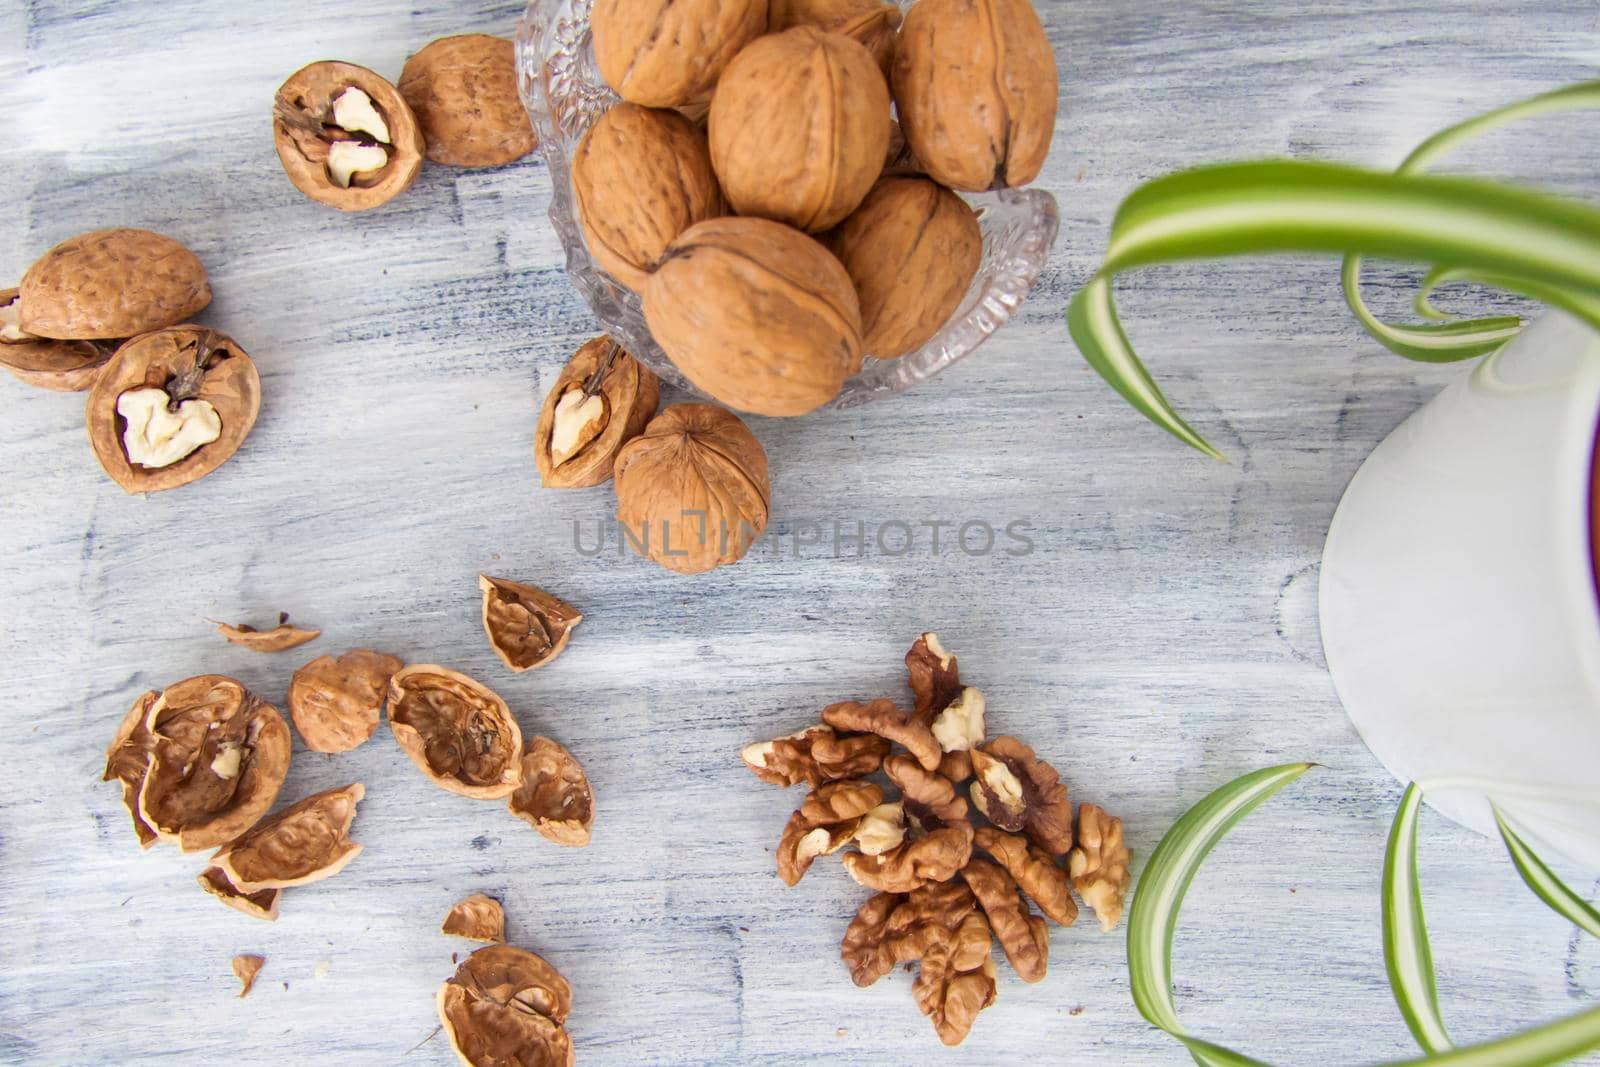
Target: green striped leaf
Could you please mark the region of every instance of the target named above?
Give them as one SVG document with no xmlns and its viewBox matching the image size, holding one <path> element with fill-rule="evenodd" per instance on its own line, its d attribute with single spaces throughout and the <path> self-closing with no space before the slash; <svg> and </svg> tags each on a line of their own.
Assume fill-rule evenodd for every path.
<svg viewBox="0 0 1600 1067">
<path fill-rule="evenodd" d="M 1513 863 L 1524 881 L 1535 894 L 1554 910 L 1590 934 L 1600 938 L 1600 912 L 1569 887 L 1544 863 L 1512 828 L 1498 808 L 1491 805 L 1498 828 Z"/>
<path fill-rule="evenodd" d="M 1417 828 L 1423 793 L 1414 783 L 1407 787 L 1391 828 L 1385 858 L 1382 882 L 1382 910 L 1384 955 L 1392 992 L 1407 1024 L 1419 1046 L 1429 1053 L 1443 1052 L 1453 1047 L 1440 1014 L 1433 963 L 1422 903 L 1417 868 Z"/>
</svg>

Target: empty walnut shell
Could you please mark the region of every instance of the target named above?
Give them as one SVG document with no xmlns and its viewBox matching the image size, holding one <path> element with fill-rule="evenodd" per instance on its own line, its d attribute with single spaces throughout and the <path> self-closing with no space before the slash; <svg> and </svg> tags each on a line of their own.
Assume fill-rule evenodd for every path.
<svg viewBox="0 0 1600 1067">
<path fill-rule="evenodd" d="M 482 624 L 491 646 L 499 658 L 513 671 L 520 672 L 544 666 L 555 659 L 565 649 L 572 633 L 583 617 L 572 605 L 536 587 L 479 574 L 479 585 L 482 592 Z"/>
<path fill-rule="evenodd" d="M 86 423 L 90 444 L 104 471 L 128 493 L 145 493 L 173 489 L 208 475 L 234 455 L 252 429 L 260 408 L 260 381 L 254 362 L 229 336 L 206 327 L 183 325 L 146 333 L 125 343 L 105 366 L 86 399 Z M 150 388 L 165 389 L 174 405 L 195 399 L 210 405 L 220 419 L 220 436 L 166 466 L 148 467 L 130 460 L 124 436 L 128 426 L 118 407 L 123 394 Z"/>
<path fill-rule="evenodd" d="M 905 17 L 896 48 L 892 77 L 897 111 L 907 141 L 926 174 L 945 185 L 968 192 L 1025 185 L 1037 176 L 1049 151 L 1057 109 L 1058 75 L 1054 54 L 1030 0 L 920 0 Z"/>
<path fill-rule="evenodd" d="M 75 392 L 90 389 L 115 348 L 107 343 L 84 340 L 60 340 L 36 337 L 20 329 L 20 302 L 18 289 L 0 290 L 0 366 L 26 384 L 56 391 Z"/>
<path fill-rule="evenodd" d="M 860 310 L 854 286 L 843 266 L 819 243 L 791 228 L 765 219 L 732 217 L 704 221 L 688 229 L 674 241 L 643 292 L 643 311 L 652 334 L 680 371 L 696 386 L 722 403 L 743 411 L 772 416 L 803 415 L 836 397 L 846 379 L 861 368 Z"/>
<path fill-rule="evenodd" d="M 623 103 L 610 109 L 586 131 L 572 159 L 572 184 L 586 243 L 596 262 L 626 288 L 642 292 L 649 275 L 673 239 L 695 223 L 723 214 L 723 198 L 711 161 L 705 133 L 679 112 Z"/>
<path fill-rule="evenodd" d="M 217 867 L 209 867 L 196 878 L 202 888 L 228 906 L 251 916 L 269 921 L 275 921 L 278 915 L 278 904 L 282 890 L 277 888 L 264 889 L 251 893 L 244 893 L 234 886 L 227 874 Z"/>
<path fill-rule="evenodd" d="M 435 39 L 406 61 L 397 88 L 415 115 L 426 145 L 426 157 L 430 162 L 476 168 L 500 166 L 524 157 L 536 148 L 536 138 L 518 94 L 514 43 L 509 39 L 481 34 L 468 34 Z"/>
<path fill-rule="evenodd" d="M 413 665 L 394 673 L 389 685 L 388 717 L 397 740 L 412 762 L 440 788 L 476 799 L 496 799 L 510 795 L 519 782 L 522 741 L 519 726 L 504 701 L 488 687 L 463 674 L 437 665 Z"/>
<path fill-rule="evenodd" d="M 929 179 L 901 176 L 880 181 L 856 210 L 825 240 L 855 283 L 862 317 L 864 353 L 887 360 L 914 351 L 933 337 L 959 307 L 976 274 L 982 257 L 982 238 L 975 213 L 960 197 Z"/>
<path fill-rule="evenodd" d="M 501 944 L 487 946 L 472 953 L 440 988 L 435 1002 L 440 1022 L 461 1062 L 472 1067 L 570 1067 L 575 1058 L 571 1040 L 563 1025 L 571 1010 L 571 988 L 565 979 L 544 958 L 523 949 Z"/>
<path fill-rule="evenodd" d="M 761 535 L 768 520 L 770 500 L 767 459 L 760 443 L 740 419 L 725 410 L 704 404 L 680 404 L 666 408 L 618 454 L 615 466 L 617 517 L 632 548 L 664 567 L 687 575 L 736 562 Z"/>
<path fill-rule="evenodd" d="M 119 780 L 140 844 L 146 847 L 158 841 L 176 841 L 184 852 L 217 847 L 248 829 L 272 806 L 287 773 L 293 741 L 278 710 L 260 701 L 234 679 L 206 674 L 178 682 L 161 691 L 142 694 L 124 718 L 108 751 L 104 781 Z"/>
<path fill-rule="evenodd" d="M 902 20 L 902 13 L 898 5 L 884 0 L 770 0 L 769 26 L 772 31 L 779 31 L 800 25 L 813 26 L 823 31 L 848 37 L 867 47 L 887 79 L 891 72 L 897 32 Z"/>
<path fill-rule="evenodd" d="M 549 738 L 536 736 L 526 746 L 521 763 L 521 781 L 507 801 L 510 812 L 532 825 L 542 836 L 558 844 L 571 847 L 583 847 L 589 843 L 594 816 L 594 802 L 592 790 L 582 766 L 565 747 Z"/>
<path fill-rule="evenodd" d="M 282 166 L 294 186 L 313 200 L 346 211 L 363 211 L 382 205 L 407 189 L 421 168 L 425 146 L 418 120 L 396 87 L 366 67 L 335 61 L 319 61 L 298 70 L 279 87 L 274 102 L 274 143 Z M 363 130 L 348 130 L 338 125 L 334 116 L 334 102 L 352 87 L 364 93 L 388 133 L 387 140 Z M 384 161 L 377 168 L 356 170 L 348 176 L 348 186 L 341 186 L 334 175 L 335 144 L 381 147 Z"/>
<path fill-rule="evenodd" d="M 34 336 L 63 339 L 121 339 L 184 322 L 209 304 L 212 296 L 204 267 L 191 251 L 171 237 L 140 229 L 113 229 L 90 232 L 59 243 L 31 266 L 20 283 L 20 328 Z"/>
<path fill-rule="evenodd" d="M 602 484 L 612 479 L 615 456 L 624 444 L 639 435 L 656 413 L 660 394 L 659 379 L 606 335 L 589 340 L 572 356 L 545 399 L 535 433 L 534 454 L 542 485 L 548 488 L 579 488 Z"/>
<path fill-rule="evenodd" d="M 362 784 L 355 783 L 342 788 L 331 789 L 309 796 L 259 823 L 215 853 L 211 860 L 240 891 L 247 893 L 312 883 L 335 875 L 363 850 L 347 836 L 365 790 Z"/>
<path fill-rule="evenodd" d="M 489 943 L 504 943 L 505 911 L 498 900 L 483 894 L 472 894 L 455 905 L 447 915 L 441 926 L 441 933 Z"/>
<path fill-rule="evenodd" d="M 688 104 L 712 89 L 722 71 L 745 45 L 767 30 L 767 0 L 596 0 L 590 15 L 595 61 L 605 81 L 627 101 L 653 107 L 673 107 Z"/>
<path fill-rule="evenodd" d="M 368 740 L 376 732 L 392 675 L 403 667 L 401 659 L 371 650 L 355 649 L 337 657 L 321 656 L 295 671 L 288 691 L 288 707 L 295 726 L 307 748 L 319 752 L 347 752 Z"/>
<path fill-rule="evenodd" d="M 718 83 L 709 115 L 709 152 L 725 196 L 739 214 L 771 218 L 810 232 L 823 231 L 844 219 L 865 197 L 882 170 L 889 140 L 890 100 L 887 85 L 871 53 L 859 42 L 806 25 L 755 40 L 736 57 Z"/>
<path fill-rule="evenodd" d="M 289 626 L 287 613 L 279 613 L 277 626 L 264 630 L 245 624 L 217 624 L 217 631 L 228 642 L 256 652 L 270 654 L 290 650 L 315 640 L 321 633 L 320 629 Z"/>
</svg>

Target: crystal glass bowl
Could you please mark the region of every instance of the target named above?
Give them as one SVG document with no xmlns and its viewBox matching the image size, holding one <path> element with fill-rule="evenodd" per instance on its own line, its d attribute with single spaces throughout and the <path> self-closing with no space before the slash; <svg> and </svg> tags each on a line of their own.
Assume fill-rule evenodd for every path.
<svg viewBox="0 0 1600 1067">
<path fill-rule="evenodd" d="M 530 115 L 551 175 L 553 192 L 549 214 L 566 252 L 568 273 L 606 331 L 666 381 L 697 394 L 655 342 L 645 322 L 639 296 L 618 284 L 592 260 L 581 233 L 571 183 L 571 158 L 589 126 L 620 98 L 606 86 L 595 65 L 589 22 L 593 0 L 530 0 L 516 34 L 519 92 Z M 978 214 L 984 250 L 979 270 L 961 305 L 935 336 L 919 349 L 894 360 L 870 359 L 826 407 L 843 408 L 906 390 L 966 356 L 1014 316 L 1045 264 L 1059 225 L 1055 199 L 1043 190 L 1023 189 L 966 196 Z"/>
</svg>

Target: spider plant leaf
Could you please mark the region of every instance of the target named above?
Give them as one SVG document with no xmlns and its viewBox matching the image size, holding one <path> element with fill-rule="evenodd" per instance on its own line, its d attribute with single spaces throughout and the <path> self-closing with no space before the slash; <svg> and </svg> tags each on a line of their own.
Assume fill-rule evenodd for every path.
<svg viewBox="0 0 1600 1067">
<path fill-rule="evenodd" d="M 1440 1014 L 1432 957 L 1421 898 L 1417 866 L 1417 828 L 1423 793 L 1414 783 L 1407 786 L 1390 831 L 1382 878 L 1382 920 L 1385 961 L 1393 995 L 1417 1043 L 1428 1053 L 1438 1053 L 1453 1047 Z"/>
<path fill-rule="evenodd" d="M 1535 894 L 1555 911 L 1592 935 L 1600 938 L 1600 912 L 1562 881 L 1515 831 L 1498 808 L 1491 805 L 1499 831 L 1514 864 L 1524 881 Z"/>
</svg>

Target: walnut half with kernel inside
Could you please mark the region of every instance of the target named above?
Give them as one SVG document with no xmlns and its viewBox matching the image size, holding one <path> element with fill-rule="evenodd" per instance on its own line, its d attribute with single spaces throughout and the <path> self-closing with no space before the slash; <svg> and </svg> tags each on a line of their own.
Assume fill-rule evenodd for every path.
<svg viewBox="0 0 1600 1067">
<path fill-rule="evenodd" d="M 279 158 L 292 183 L 309 198 L 344 211 L 359 211 L 377 207 L 405 191 L 421 168 L 425 146 L 417 119 L 396 87 L 369 69 L 348 63 L 324 60 L 307 66 L 291 75 L 278 90 L 274 102 L 274 140 Z"/>
<path fill-rule="evenodd" d="M 656 413 L 660 396 L 660 379 L 604 334 L 583 344 L 567 363 L 545 400 L 535 432 L 534 454 L 542 485 L 547 488 L 583 488 L 602 484 L 612 479 L 615 457 L 624 445 L 641 434 Z"/>
</svg>

